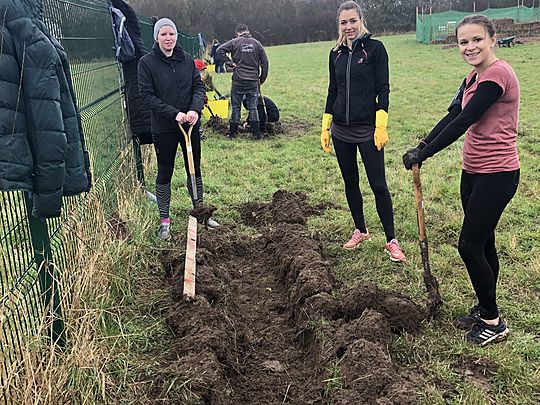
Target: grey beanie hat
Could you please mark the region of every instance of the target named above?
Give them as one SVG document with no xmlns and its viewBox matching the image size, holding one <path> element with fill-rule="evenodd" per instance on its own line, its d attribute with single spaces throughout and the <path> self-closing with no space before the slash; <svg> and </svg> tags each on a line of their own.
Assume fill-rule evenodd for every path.
<svg viewBox="0 0 540 405">
<path fill-rule="evenodd" d="M 159 34 L 159 30 L 164 26 L 171 26 L 177 34 L 177 29 L 173 21 L 167 18 L 161 18 L 155 23 L 154 28 L 154 40 L 158 41 L 157 40 L 158 34 Z"/>
</svg>

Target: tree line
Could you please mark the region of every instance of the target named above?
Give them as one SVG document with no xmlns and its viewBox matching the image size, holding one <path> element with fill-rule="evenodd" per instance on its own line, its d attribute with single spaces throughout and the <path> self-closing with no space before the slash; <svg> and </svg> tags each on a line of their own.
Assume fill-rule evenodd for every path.
<svg viewBox="0 0 540 405">
<path fill-rule="evenodd" d="M 233 37 L 235 24 L 244 23 L 248 25 L 253 36 L 258 39 L 265 45 L 272 45 L 330 40 L 337 37 L 336 11 L 343 0 L 158 0 L 126 0 L 137 11 L 148 16 L 169 17 L 177 24 L 179 30 L 192 34 L 202 32 L 207 41 L 217 38 L 222 42 Z M 472 13 L 474 8 L 478 11 L 488 8 L 511 7 L 521 3 L 528 7 L 537 6 L 540 0 L 402 0 L 362 0 L 357 2 L 362 6 L 369 30 L 375 34 L 406 32 L 415 30 L 415 18 L 417 6 L 429 14 L 430 8 L 433 13 L 449 10 L 467 11 Z"/>
</svg>

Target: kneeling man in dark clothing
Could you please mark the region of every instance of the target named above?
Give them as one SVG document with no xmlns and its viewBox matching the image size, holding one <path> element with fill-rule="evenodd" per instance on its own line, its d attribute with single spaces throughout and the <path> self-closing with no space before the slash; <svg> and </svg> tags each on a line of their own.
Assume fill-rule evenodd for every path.
<svg viewBox="0 0 540 405">
<path fill-rule="evenodd" d="M 259 120 L 259 127 L 261 132 L 265 132 L 267 129 L 266 123 L 274 123 L 279 121 L 280 117 L 280 112 L 278 108 L 274 102 L 267 96 L 263 96 L 264 98 L 264 105 L 263 102 L 262 97 L 258 97 L 257 109 Z M 246 98 L 243 98 L 242 103 L 244 108 L 248 109 Z M 250 118 L 248 115 L 247 124 L 251 125 Z"/>
</svg>

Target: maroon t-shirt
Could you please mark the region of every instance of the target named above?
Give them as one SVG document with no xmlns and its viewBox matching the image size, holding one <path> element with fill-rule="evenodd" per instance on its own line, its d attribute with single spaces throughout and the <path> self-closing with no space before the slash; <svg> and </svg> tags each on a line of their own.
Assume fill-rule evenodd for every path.
<svg viewBox="0 0 540 405">
<path fill-rule="evenodd" d="M 497 83 L 502 89 L 503 93 L 497 100 L 482 116 L 479 120 L 468 128 L 463 148 L 463 162 L 462 166 L 465 171 L 473 173 L 491 173 L 517 170 L 520 166 L 516 143 L 518 128 L 520 93 L 519 82 L 511 66 L 503 60 L 497 60 L 485 70 L 483 74 L 468 88 L 464 91 L 462 103 L 463 109 L 474 94 L 480 82 L 489 81 Z M 466 79 L 468 84 L 475 74 L 473 70 Z"/>
</svg>

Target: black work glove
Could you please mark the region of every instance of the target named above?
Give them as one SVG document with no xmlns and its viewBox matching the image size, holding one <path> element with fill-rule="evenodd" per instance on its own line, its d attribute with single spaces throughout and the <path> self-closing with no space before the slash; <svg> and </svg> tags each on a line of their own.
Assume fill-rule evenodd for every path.
<svg viewBox="0 0 540 405">
<path fill-rule="evenodd" d="M 410 149 L 402 156 L 404 166 L 407 170 L 411 170 L 413 164 L 418 164 L 419 169 L 423 160 L 419 157 L 419 153 L 421 149 L 417 147 L 414 148 Z"/>
</svg>

